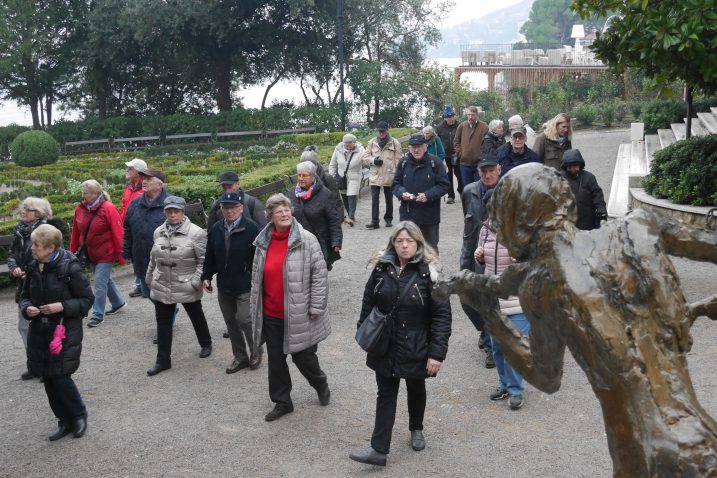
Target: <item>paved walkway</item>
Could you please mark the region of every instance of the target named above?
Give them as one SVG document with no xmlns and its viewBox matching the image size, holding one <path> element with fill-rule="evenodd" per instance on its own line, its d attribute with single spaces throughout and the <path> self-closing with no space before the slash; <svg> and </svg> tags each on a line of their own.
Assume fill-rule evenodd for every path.
<svg viewBox="0 0 717 478">
<path fill-rule="evenodd" d="M 86 328 L 82 364 L 75 378 L 89 410 L 88 433 L 80 441 L 69 437 L 51 444 L 46 438 L 55 427 L 41 383 L 18 380 L 24 368 L 24 354 L 16 329 L 16 310 L 11 291 L 0 292 L 0 384 L 0 476 L 291 476 L 365 476 L 608 477 L 612 474 L 600 409 L 584 375 L 568 355 L 562 387 L 555 395 L 546 395 L 528 386 L 524 409 L 510 412 L 505 402 L 491 402 L 486 398 L 497 382 L 496 371 L 483 368 L 475 331 L 453 298 L 454 325 L 447 360 L 438 378 L 429 380 L 425 428 L 427 447 L 422 453 L 410 450 L 405 395 L 402 390 L 388 467 L 379 469 L 349 461 L 347 453 L 367 445 L 373 424 L 376 385 L 371 371 L 364 365 L 365 357 L 353 340 L 369 258 L 387 242 L 389 229 L 370 231 L 363 228 L 370 215 L 370 197 L 365 191 L 359 200 L 357 228 L 345 228 L 344 257 L 330 274 L 330 305 L 333 333 L 318 349 L 332 389 L 332 401 L 329 407 L 320 407 L 316 395 L 293 366 L 295 412 L 271 424 L 262 419 L 271 408 L 267 388 L 266 367 L 226 376 L 224 369 L 231 360 L 229 341 L 220 337 L 224 327 L 215 297 L 205 296 L 204 303 L 214 341 L 214 354 L 206 359 L 198 359 L 199 347 L 185 312 L 177 317 L 172 369 L 150 379 L 145 373 L 155 358 L 153 309 L 147 300 L 127 298 L 130 306 L 95 329 Z M 713 372 L 717 356 L 717 325 L 699 320 L 693 329 L 694 346 L 689 358 L 696 391 L 705 409 L 717 417 L 717 375 Z M 624 130 L 598 133 L 577 133 L 574 141 L 607 194 L 618 145 L 630 135 Z M 462 233 L 461 205 L 444 205 L 440 246 L 448 273 L 456 272 Z M 678 260 L 677 264 L 689 301 L 716 292 L 717 267 Z M 130 272 L 126 267 L 116 275 L 124 290 L 129 290 Z"/>
</svg>

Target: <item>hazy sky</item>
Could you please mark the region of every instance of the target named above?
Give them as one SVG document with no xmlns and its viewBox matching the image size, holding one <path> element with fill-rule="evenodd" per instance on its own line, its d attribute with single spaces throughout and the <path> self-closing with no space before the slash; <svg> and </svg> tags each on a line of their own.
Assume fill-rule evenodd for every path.
<svg viewBox="0 0 717 478">
<path fill-rule="evenodd" d="M 447 14 L 434 15 L 433 19 L 441 22 L 435 26 L 444 28 L 481 17 L 493 11 L 519 3 L 522 0 L 453 0 L 454 6 Z M 0 126 L 16 123 L 27 125 L 32 123 L 28 108 L 18 107 L 14 101 L 0 102 Z M 292 98 L 296 101 L 302 101 L 298 88 L 288 84 L 279 83 L 271 90 L 267 101 L 268 105 L 275 99 Z M 239 92 L 246 107 L 259 107 L 264 90 L 264 86 L 256 86 Z M 63 115 L 57 110 L 53 112 L 54 119 L 60 119 Z M 72 120 L 77 114 L 67 117 Z M 460 56 L 457 51 L 456 57 Z"/>
</svg>

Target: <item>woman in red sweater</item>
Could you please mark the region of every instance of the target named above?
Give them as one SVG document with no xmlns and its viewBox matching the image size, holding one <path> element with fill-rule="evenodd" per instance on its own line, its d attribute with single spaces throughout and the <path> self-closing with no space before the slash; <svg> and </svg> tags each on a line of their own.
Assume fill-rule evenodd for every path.
<svg viewBox="0 0 717 478">
<path fill-rule="evenodd" d="M 112 268 L 115 260 L 122 264 L 126 263 L 121 255 L 123 236 L 123 228 L 118 210 L 110 201 L 109 195 L 105 192 L 97 180 L 91 179 L 82 183 L 82 192 L 83 200 L 76 208 L 73 220 L 70 243 L 70 251 L 76 253 L 85 244 L 94 278 L 93 291 L 95 298 L 88 327 L 95 327 L 101 324 L 104 319 L 105 314 L 110 315 L 119 311 L 127 302 L 111 277 Z M 111 309 L 105 311 L 106 302 L 109 297 Z"/>
<path fill-rule="evenodd" d="M 270 224 L 260 232 L 255 241 L 256 250 L 253 263 L 250 305 L 254 337 L 252 356 L 256 355 L 264 340 L 267 345 L 270 399 L 275 403 L 275 408 L 265 416 L 265 421 L 273 421 L 288 413 L 293 412 L 293 404 L 290 395 L 292 384 L 286 359 L 289 353 L 299 370 L 317 392 L 321 406 L 329 405 L 330 393 L 326 375 L 320 367 L 317 355 L 317 344 L 330 334 L 330 323 L 326 312 L 328 287 L 327 278 L 327 268 L 319 241 L 293 217 L 291 200 L 283 194 L 275 194 L 266 201 L 266 214 Z"/>
</svg>

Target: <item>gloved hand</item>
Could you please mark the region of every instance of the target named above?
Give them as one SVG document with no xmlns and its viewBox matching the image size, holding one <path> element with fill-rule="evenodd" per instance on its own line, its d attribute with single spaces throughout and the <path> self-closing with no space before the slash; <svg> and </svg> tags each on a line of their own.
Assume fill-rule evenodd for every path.
<svg viewBox="0 0 717 478">
<path fill-rule="evenodd" d="M 375 165 L 380 167 L 381 165 L 382 167 L 383 161 L 380 157 L 377 157 L 373 159 L 374 166 Z"/>
</svg>

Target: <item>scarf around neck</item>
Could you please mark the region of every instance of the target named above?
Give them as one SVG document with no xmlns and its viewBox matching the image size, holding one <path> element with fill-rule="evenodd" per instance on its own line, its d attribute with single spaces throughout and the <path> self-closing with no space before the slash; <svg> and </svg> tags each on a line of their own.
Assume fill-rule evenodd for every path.
<svg viewBox="0 0 717 478">
<path fill-rule="evenodd" d="M 303 190 L 297 182 L 295 189 L 295 193 L 296 197 L 304 201 L 305 201 L 311 198 L 315 189 L 316 183 L 317 185 L 318 177 L 314 182 L 309 189 Z"/>
</svg>

